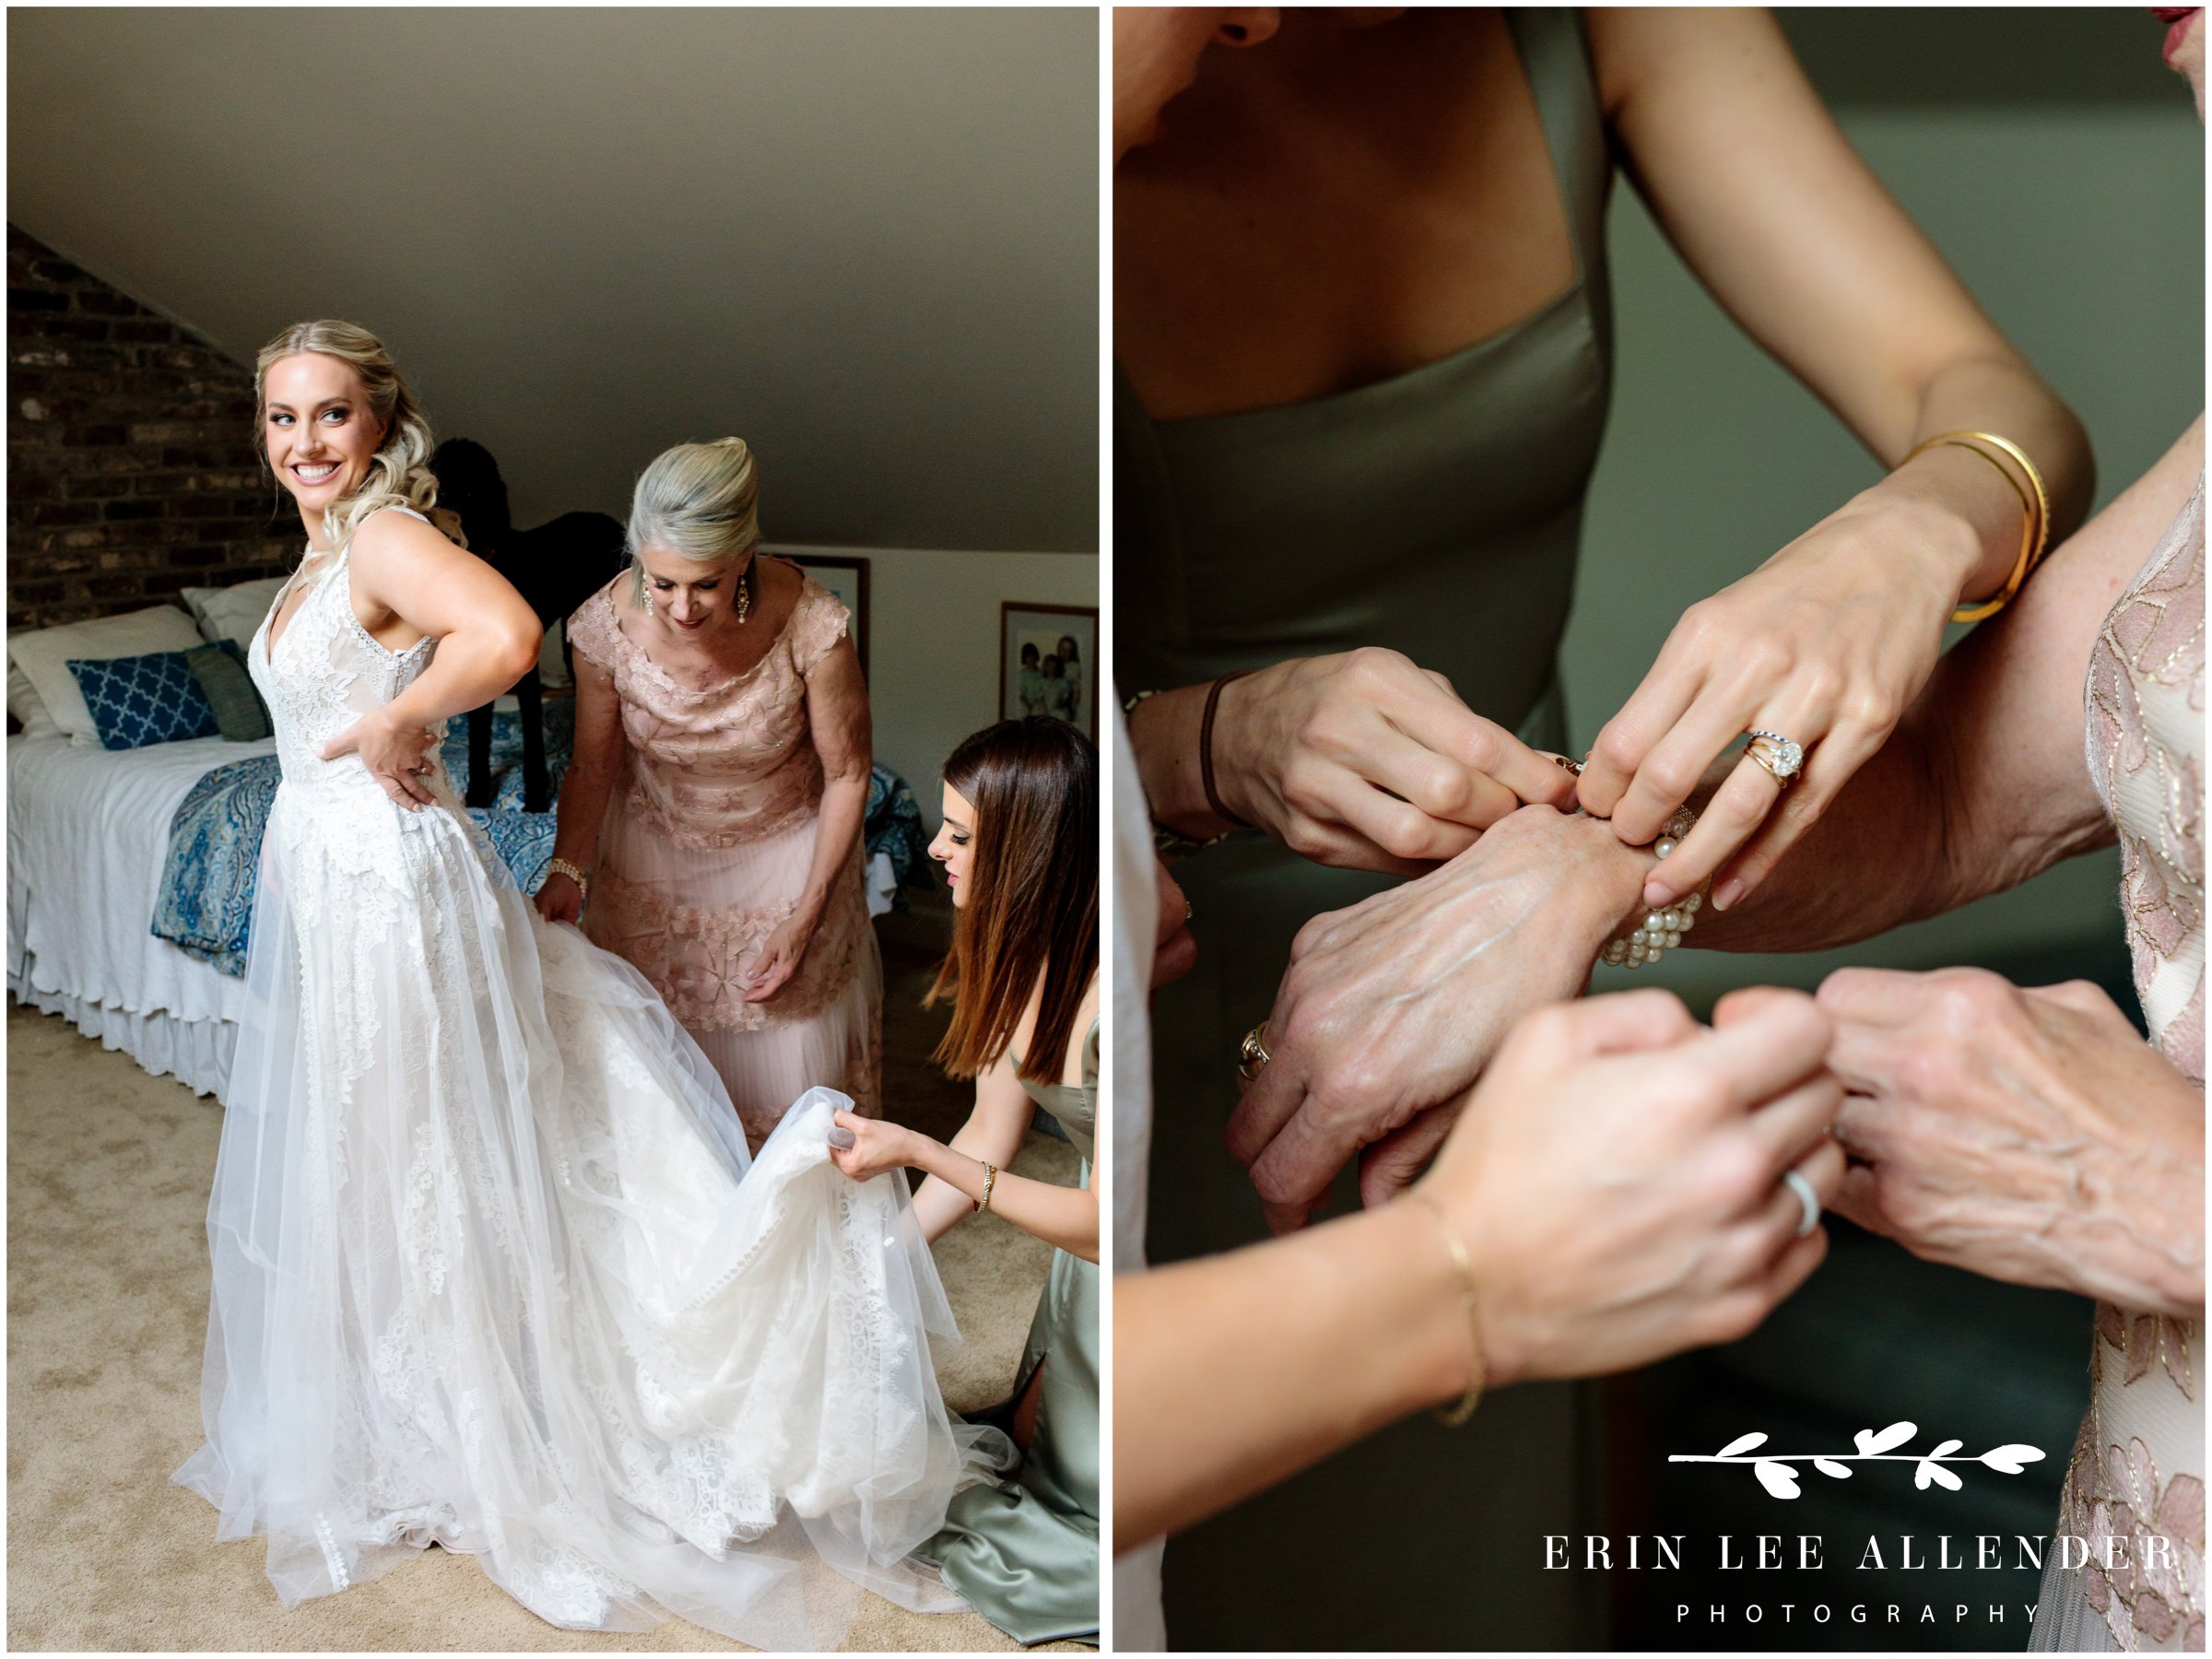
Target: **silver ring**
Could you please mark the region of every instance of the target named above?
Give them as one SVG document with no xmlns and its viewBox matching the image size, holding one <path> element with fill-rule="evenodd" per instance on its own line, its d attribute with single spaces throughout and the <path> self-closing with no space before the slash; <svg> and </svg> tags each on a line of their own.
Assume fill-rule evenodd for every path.
<svg viewBox="0 0 2212 1659">
<path fill-rule="evenodd" d="M 1744 735 L 1751 740 L 1746 750 L 1747 756 L 1766 770 L 1784 787 L 1802 771 L 1805 753 L 1801 745 L 1776 733 L 1752 729 Z"/>
<path fill-rule="evenodd" d="M 1794 1169 L 1784 1172 L 1783 1182 L 1799 1200 L 1803 1212 L 1796 1232 L 1797 1237 L 1802 1238 L 1809 1235 L 1818 1224 L 1822 1211 L 1820 1201 L 1809 1180 L 1797 1170 Z"/>
</svg>

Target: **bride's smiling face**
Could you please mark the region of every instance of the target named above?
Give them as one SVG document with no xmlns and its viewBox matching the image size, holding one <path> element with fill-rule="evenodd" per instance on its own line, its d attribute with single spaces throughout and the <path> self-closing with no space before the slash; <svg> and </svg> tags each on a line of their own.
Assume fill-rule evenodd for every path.
<svg viewBox="0 0 2212 1659">
<path fill-rule="evenodd" d="M 365 478 L 386 430 L 371 413 L 356 371 L 343 360 L 320 353 L 298 353 L 272 362 L 263 377 L 262 434 L 269 464 L 285 488 L 294 495 L 304 519 L 312 524 L 324 511 L 348 497 Z"/>
<path fill-rule="evenodd" d="M 942 787 L 942 826 L 928 848 L 931 856 L 944 865 L 956 908 L 964 907 L 973 862 L 975 813 L 972 804 L 947 783 Z"/>
</svg>

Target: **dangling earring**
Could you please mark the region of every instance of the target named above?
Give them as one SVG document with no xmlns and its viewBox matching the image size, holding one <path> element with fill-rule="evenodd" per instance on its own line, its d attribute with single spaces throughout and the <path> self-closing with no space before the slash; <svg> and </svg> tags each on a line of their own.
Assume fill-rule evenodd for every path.
<svg viewBox="0 0 2212 1659">
<path fill-rule="evenodd" d="M 746 622 L 750 608 L 752 564 L 748 564 L 738 579 L 735 607 L 735 620 L 736 625 L 741 626 Z"/>
<path fill-rule="evenodd" d="M 654 616 L 654 610 L 651 590 L 647 590 L 644 596 L 645 600 L 645 607 L 649 619 Z"/>
</svg>

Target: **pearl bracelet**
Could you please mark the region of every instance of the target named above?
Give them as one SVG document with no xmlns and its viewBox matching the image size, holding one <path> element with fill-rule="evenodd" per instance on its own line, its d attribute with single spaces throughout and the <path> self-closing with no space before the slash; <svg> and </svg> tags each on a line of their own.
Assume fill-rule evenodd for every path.
<svg viewBox="0 0 2212 1659">
<path fill-rule="evenodd" d="M 1636 969 L 1659 962 L 1667 949 L 1678 947 L 1703 902 L 1702 889 L 1687 894 L 1667 907 L 1648 912 L 1630 929 L 1606 943 L 1599 959 L 1609 965 Z M 1667 857 L 1694 826 L 1697 818 L 1685 806 L 1671 817 L 1653 849 L 1659 859 Z"/>
</svg>

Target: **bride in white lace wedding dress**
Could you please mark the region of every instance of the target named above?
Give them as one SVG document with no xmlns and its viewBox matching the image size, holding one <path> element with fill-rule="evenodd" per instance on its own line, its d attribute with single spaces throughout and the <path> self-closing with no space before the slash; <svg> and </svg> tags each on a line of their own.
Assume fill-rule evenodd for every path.
<svg viewBox="0 0 2212 1659">
<path fill-rule="evenodd" d="M 324 759 L 326 747 L 405 692 L 432 663 L 434 640 L 391 651 L 358 617 L 350 560 L 366 512 L 294 577 L 253 642 L 250 670 L 270 705 L 284 773 L 265 841 L 246 990 L 208 1224 L 214 1283 L 203 1391 L 206 1443 L 175 1477 L 220 1510 L 219 1538 L 267 1535 L 269 1577 L 288 1606 L 376 1577 L 430 1543 L 477 1555 L 487 1575 L 544 1619 L 567 1628 L 640 1631 L 671 1613 L 760 1648 L 827 1647 L 842 1636 L 862 1583 L 924 1611 L 961 1605 L 904 1558 L 938 1529 L 963 1471 L 989 1450 L 947 1418 L 926 1337 L 953 1328 L 929 1255 L 897 1181 L 849 1183 L 828 1161 L 827 1132 L 843 1096 L 815 1088 L 794 1106 L 754 1161 L 716 1075 L 635 969 L 538 916 L 456 801 L 429 749 L 416 782 L 429 806 L 406 806 L 358 753 Z M 370 406 L 308 420 L 270 395 L 272 464 L 316 524 L 315 482 L 359 484 L 390 450 L 367 371 L 341 381 Z M 357 329 L 299 350 L 382 350 Z M 354 456 L 339 429 L 351 418 L 371 428 Z M 308 359 L 326 380 L 346 362 Z"/>
</svg>

